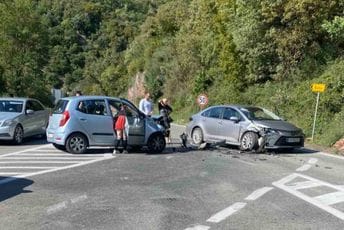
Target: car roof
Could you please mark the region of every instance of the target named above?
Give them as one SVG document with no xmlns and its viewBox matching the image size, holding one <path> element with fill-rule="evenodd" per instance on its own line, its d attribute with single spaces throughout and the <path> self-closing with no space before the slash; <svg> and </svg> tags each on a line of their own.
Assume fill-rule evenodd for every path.
<svg viewBox="0 0 344 230">
<path fill-rule="evenodd" d="M 0 100 L 17 100 L 22 101 L 33 100 L 37 100 L 32 98 L 17 97 L 1 97 Z"/>
<path fill-rule="evenodd" d="M 230 107 L 238 109 L 245 108 L 262 108 L 259 106 L 248 105 L 234 104 L 224 104 L 220 105 L 214 105 L 207 108 L 218 107 Z"/>
<path fill-rule="evenodd" d="M 109 99 L 114 98 L 121 99 L 123 98 L 115 97 L 108 96 L 94 95 L 85 95 L 87 96 L 81 95 L 83 96 L 75 96 L 60 98 L 63 100 L 79 100 L 96 99 L 105 99 L 103 98 Z"/>
</svg>

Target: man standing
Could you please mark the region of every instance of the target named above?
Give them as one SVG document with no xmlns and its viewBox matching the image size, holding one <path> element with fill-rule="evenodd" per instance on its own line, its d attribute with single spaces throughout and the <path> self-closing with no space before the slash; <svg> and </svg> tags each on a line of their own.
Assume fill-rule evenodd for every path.
<svg viewBox="0 0 344 230">
<path fill-rule="evenodd" d="M 140 111 L 141 111 L 148 116 L 151 116 L 153 112 L 153 104 L 150 99 L 150 93 L 148 92 L 146 92 L 144 98 L 140 100 L 139 107 Z"/>
</svg>

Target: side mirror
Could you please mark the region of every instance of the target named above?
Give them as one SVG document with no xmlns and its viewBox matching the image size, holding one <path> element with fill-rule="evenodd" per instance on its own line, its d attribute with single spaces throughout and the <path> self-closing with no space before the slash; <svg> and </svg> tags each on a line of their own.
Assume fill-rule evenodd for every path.
<svg viewBox="0 0 344 230">
<path fill-rule="evenodd" d="M 30 115 L 34 114 L 34 110 L 32 110 L 28 109 L 27 111 L 26 109 L 26 114 Z"/>
<path fill-rule="evenodd" d="M 241 120 L 237 117 L 234 116 L 230 117 L 230 121 L 232 121 L 236 123 L 237 123 Z"/>
</svg>

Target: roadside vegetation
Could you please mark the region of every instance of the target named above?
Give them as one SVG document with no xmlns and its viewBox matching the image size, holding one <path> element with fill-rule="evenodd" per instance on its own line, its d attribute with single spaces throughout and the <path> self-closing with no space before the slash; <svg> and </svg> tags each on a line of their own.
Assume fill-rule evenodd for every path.
<svg viewBox="0 0 344 230">
<path fill-rule="evenodd" d="M 328 87 L 320 96 L 315 142 L 329 146 L 344 136 L 344 2 L 340 0 L 244 0 L 68 0 L 54 1 L 15 0 L 0 2 L 0 95 L 30 96 L 39 99 L 47 104 L 51 103 L 50 93 L 51 87 L 60 88 L 71 94 L 80 89 L 86 94 L 127 95 L 127 90 L 133 83 L 133 79 L 138 72 L 144 72 L 146 81 L 146 87 L 157 101 L 163 95 L 170 98 L 175 111 L 173 115 L 175 120 L 184 123 L 188 121 L 188 117 L 199 109 L 195 103 L 197 95 L 204 92 L 209 96 L 209 104 L 229 103 L 252 104 L 266 107 L 288 120 L 303 128 L 307 136 L 311 135 L 316 95 L 311 90 L 311 83 L 324 83 Z"/>
</svg>

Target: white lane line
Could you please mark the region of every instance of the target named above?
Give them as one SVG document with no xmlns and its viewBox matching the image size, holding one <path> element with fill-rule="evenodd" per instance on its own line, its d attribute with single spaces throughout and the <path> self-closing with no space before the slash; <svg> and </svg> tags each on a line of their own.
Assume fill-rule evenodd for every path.
<svg viewBox="0 0 344 230">
<path fill-rule="evenodd" d="M 1 177 L 2 176 L 9 175 L 17 175 L 21 173 L 18 172 L 0 172 Z"/>
<path fill-rule="evenodd" d="M 109 157 L 99 158 L 97 159 L 85 162 L 78 162 L 78 164 L 68 165 L 69 166 L 60 167 L 52 169 L 45 170 L 33 173 L 24 174 L 17 177 L 18 178 L 25 178 L 42 174 L 58 171 L 62 170 L 69 169 L 90 164 L 97 162 L 98 162 L 110 159 L 115 158 L 115 156 L 113 156 Z M 1 179 L 0 181 L 1 183 Z"/>
<path fill-rule="evenodd" d="M 5 157 L 12 155 L 23 153 L 33 151 L 47 147 L 48 145 L 52 145 L 51 144 L 47 144 L 45 145 L 44 145 L 37 147 L 24 150 L 11 153 L 0 155 L 0 158 Z"/>
<path fill-rule="evenodd" d="M 227 218 L 241 209 L 245 207 L 246 203 L 241 202 L 237 202 L 223 210 L 210 217 L 207 221 L 207 222 L 218 223 Z"/>
<path fill-rule="evenodd" d="M 57 168 L 55 167 L 48 167 L 32 166 L 2 166 L 4 167 L 0 167 L 0 169 L 48 169 Z"/>
<path fill-rule="evenodd" d="M 318 182 L 314 181 L 299 181 L 301 182 L 296 182 L 292 184 L 288 185 L 288 187 L 295 190 L 299 190 L 311 188 L 322 186 L 323 185 Z"/>
<path fill-rule="evenodd" d="M 298 177 L 301 177 L 318 183 L 322 186 L 327 186 L 343 192 L 344 190 L 339 186 L 333 185 L 328 183 L 305 175 L 294 173 L 290 175 L 285 177 L 278 181 L 272 183 L 275 187 L 279 188 L 315 206 L 333 215 L 342 220 L 344 220 L 344 213 L 323 203 L 322 202 L 304 194 L 286 185 L 285 184 Z"/>
<path fill-rule="evenodd" d="M 107 154 L 87 154 L 77 155 L 65 153 L 45 153 L 47 154 L 41 153 L 20 153 L 22 154 L 18 154 L 18 156 L 42 156 L 49 157 L 54 156 L 71 157 L 69 158 L 80 157 L 86 158 L 93 157 L 101 157 Z M 8 158 L 7 156 L 6 158 Z"/>
<path fill-rule="evenodd" d="M 172 156 L 167 156 L 166 159 L 170 159 L 174 157 Z"/>
<path fill-rule="evenodd" d="M 89 158 L 81 157 L 54 157 L 46 156 L 48 157 L 34 156 L 30 156 L 18 157 L 14 157 L 10 156 L 2 159 L 5 163 L 7 159 L 8 160 L 28 160 L 32 159 L 34 160 L 38 159 L 47 160 L 83 160 L 96 159 L 96 157 L 91 157 L 93 158 L 87 157 Z"/>
<path fill-rule="evenodd" d="M 80 161 L 0 161 L 0 164 L 18 164 L 22 163 L 26 164 L 27 163 L 40 164 L 45 163 L 50 164 L 48 163 L 53 164 L 71 164 L 80 163 Z"/>
<path fill-rule="evenodd" d="M 273 189 L 273 187 L 265 187 L 258 189 L 245 198 L 245 200 L 255 200 L 260 197 L 264 195 L 266 193 Z"/>
<path fill-rule="evenodd" d="M 238 161 L 245 164 L 251 165 L 255 165 L 257 164 L 249 162 L 239 159 L 235 159 Z"/>
<path fill-rule="evenodd" d="M 337 203 L 344 202 L 344 192 L 340 191 L 341 192 L 337 192 L 329 193 L 315 197 L 313 198 L 315 199 L 326 205 L 332 205 Z"/>
<path fill-rule="evenodd" d="M 187 228 L 184 230 L 207 230 L 211 228 L 209 226 L 201 225 L 195 225 L 197 226 Z"/>
<path fill-rule="evenodd" d="M 51 206 L 47 208 L 47 213 L 50 214 L 57 212 L 67 207 L 67 202 L 65 201 L 60 203 L 59 203 Z"/>
<path fill-rule="evenodd" d="M 69 201 L 72 201 L 70 202 L 74 204 L 75 203 L 80 202 L 87 199 L 88 198 L 86 194 L 73 198 Z"/>
<path fill-rule="evenodd" d="M 317 154 L 328 157 L 330 157 L 339 159 L 344 160 L 344 156 L 340 156 L 336 155 L 323 152 L 318 152 Z"/>
<path fill-rule="evenodd" d="M 308 164 L 314 165 L 315 164 L 319 161 L 318 160 L 317 158 L 311 158 L 308 162 Z"/>
<path fill-rule="evenodd" d="M 296 169 L 296 171 L 301 172 L 309 170 L 309 169 L 313 166 L 309 164 L 305 164 L 300 167 Z"/>
</svg>

